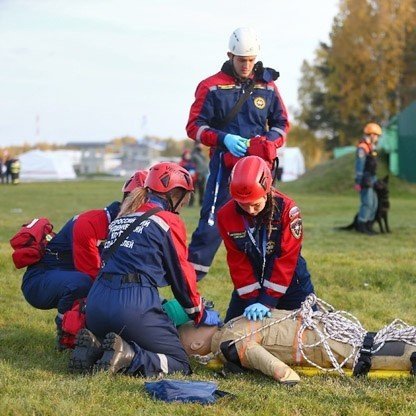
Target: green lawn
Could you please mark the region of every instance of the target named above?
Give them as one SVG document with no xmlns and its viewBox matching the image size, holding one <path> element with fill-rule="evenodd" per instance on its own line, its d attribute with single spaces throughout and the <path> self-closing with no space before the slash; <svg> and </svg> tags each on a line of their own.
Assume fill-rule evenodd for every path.
<svg viewBox="0 0 416 416">
<path fill-rule="evenodd" d="M 0 415 L 212 415 L 416 415 L 414 379 L 397 379 L 359 380 L 326 375 L 303 378 L 300 384 L 292 388 L 286 388 L 259 374 L 219 378 L 211 371 L 195 363 L 192 380 L 218 380 L 219 388 L 235 394 L 235 399 L 222 399 L 210 407 L 190 404 L 166 404 L 149 399 L 144 390 L 144 380 L 122 376 L 111 377 L 105 374 L 81 377 L 67 372 L 68 353 L 54 351 L 54 311 L 36 310 L 26 303 L 20 290 L 22 272 L 13 267 L 8 240 L 25 221 L 37 216 L 48 216 L 58 230 L 70 216 L 83 210 L 101 207 L 120 197 L 121 181 L 90 180 L 76 182 L 33 184 L 21 184 L 17 186 L 0 186 Z M 331 182 L 328 178 L 332 168 L 329 164 L 320 175 L 316 173 L 296 183 L 282 185 L 283 190 L 296 200 L 302 211 L 305 229 L 303 252 L 312 275 L 317 295 L 339 309 L 347 310 L 356 316 L 368 330 L 377 330 L 398 316 L 410 324 L 416 325 L 415 309 L 416 289 L 416 187 L 393 180 L 390 219 L 393 234 L 368 237 L 352 232 L 335 231 L 334 227 L 350 223 L 357 209 L 358 197 L 353 191 L 350 178 L 346 174 Z M 223 247 L 216 256 L 212 272 L 200 284 L 200 291 L 206 297 L 215 300 L 216 306 L 224 315 L 231 290 Z M 190 236 L 198 217 L 198 208 L 187 208 L 184 214 Z M 339 185 L 344 181 L 348 186 Z"/>
</svg>

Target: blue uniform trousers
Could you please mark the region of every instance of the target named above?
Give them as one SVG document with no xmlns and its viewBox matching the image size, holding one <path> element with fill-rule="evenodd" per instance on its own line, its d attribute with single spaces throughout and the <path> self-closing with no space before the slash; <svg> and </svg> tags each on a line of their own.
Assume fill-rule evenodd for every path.
<svg viewBox="0 0 416 416">
<path fill-rule="evenodd" d="M 378 200 L 377 195 L 373 187 L 368 188 L 362 188 L 360 192 L 360 200 L 361 204 L 359 210 L 358 216 L 358 220 L 363 222 L 374 221 L 378 205 Z"/>
<path fill-rule="evenodd" d="M 206 187 L 198 225 L 193 233 L 189 247 L 189 254 L 188 259 L 193 265 L 197 275 L 197 279 L 200 280 L 207 274 L 217 251 L 222 241 L 216 223 L 218 210 L 230 199 L 229 188 L 229 178 L 231 171 L 223 167 L 221 160 L 220 153 L 217 151 L 210 160 L 210 173 L 208 178 Z M 215 202 L 214 223 L 209 223 L 211 211 L 215 199 L 216 187 L 218 181 L 218 194 Z"/>
<path fill-rule="evenodd" d="M 292 282 L 284 295 L 279 300 L 275 309 L 292 310 L 298 309 L 309 294 L 314 293 L 314 288 L 308 271 L 306 267 L 306 263 L 302 256 L 300 257 L 298 263 Z M 249 299 L 244 299 L 239 296 L 235 289 L 232 293 L 230 301 L 224 322 L 227 322 L 232 319 L 243 314 L 246 307 L 257 302 L 257 298 Z"/>
<path fill-rule="evenodd" d="M 28 267 L 24 275 L 21 289 L 27 302 L 37 309 L 48 309 L 57 308 L 58 312 L 62 314 L 71 309 L 74 302 L 78 299 L 86 297 L 92 285 L 92 279 L 86 274 L 73 270 L 48 269 L 38 265 Z"/>
<path fill-rule="evenodd" d="M 189 360 L 180 342 L 177 330 L 162 308 L 157 288 L 149 283 L 143 281 L 139 283 L 123 283 L 121 275 L 115 275 L 110 279 L 100 277 L 94 284 L 87 298 L 86 315 L 86 326 L 98 337 L 103 338 L 108 332 L 115 332 L 132 345 L 135 351 L 135 356 L 127 372 L 133 375 L 153 376 L 162 373 L 182 372 L 189 375 L 191 371 Z"/>
</svg>

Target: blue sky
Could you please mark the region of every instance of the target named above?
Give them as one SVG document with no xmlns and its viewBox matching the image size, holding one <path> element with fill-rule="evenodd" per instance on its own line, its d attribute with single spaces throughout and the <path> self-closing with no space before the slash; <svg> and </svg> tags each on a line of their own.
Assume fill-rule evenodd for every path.
<svg viewBox="0 0 416 416">
<path fill-rule="evenodd" d="M 232 31 L 239 26 L 253 26 L 261 39 L 261 61 L 281 72 L 278 86 L 289 111 L 297 106 L 297 90 L 303 58 L 310 60 L 320 41 L 327 41 L 333 18 L 338 11 L 338 0 L 318 0 L 311 2 L 304 0 L 259 0 L 255 2 L 243 0 L 212 0 L 203 2 L 195 0 L 0 0 L 0 146 L 40 141 L 63 143 L 70 141 L 106 141 L 126 135 L 140 137 L 147 134 L 161 137 L 186 138 L 185 127 L 196 86 L 200 80 L 218 71 L 226 58 L 228 39 Z"/>
</svg>

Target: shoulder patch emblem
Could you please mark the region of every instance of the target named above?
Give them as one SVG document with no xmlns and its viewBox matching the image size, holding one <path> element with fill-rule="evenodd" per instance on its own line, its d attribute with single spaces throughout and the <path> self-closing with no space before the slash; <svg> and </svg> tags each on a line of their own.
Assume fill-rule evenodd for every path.
<svg viewBox="0 0 416 416">
<path fill-rule="evenodd" d="M 254 99 L 254 105 L 259 109 L 264 109 L 266 105 L 266 102 L 264 98 L 262 97 L 257 97 L 255 98 Z"/>
<path fill-rule="evenodd" d="M 302 219 L 300 218 L 295 218 L 290 224 L 290 229 L 292 234 L 296 239 L 300 239 L 302 235 L 303 226 L 302 225 Z"/>
<path fill-rule="evenodd" d="M 292 219 L 300 215 L 300 209 L 296 206 L 292 207 L 289 211 L 289 218 Z"/>
</svg>

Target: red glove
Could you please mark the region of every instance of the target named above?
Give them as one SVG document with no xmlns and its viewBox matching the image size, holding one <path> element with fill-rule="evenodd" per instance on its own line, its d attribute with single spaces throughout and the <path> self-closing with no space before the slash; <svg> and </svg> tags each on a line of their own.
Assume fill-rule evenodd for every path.
<svg viewBox="0 0 416 416">
<path fill-rule="evenodd" d="M 275 142 L 269 141 L 263 136 L 257 136 L 250 139 L 249 146 L 247 152 L 248 155 L 253 155 L 258 156 L 266 161 L 271 169 L 275 160 L 277 156 L 277 147 Z"/>
</svg>

